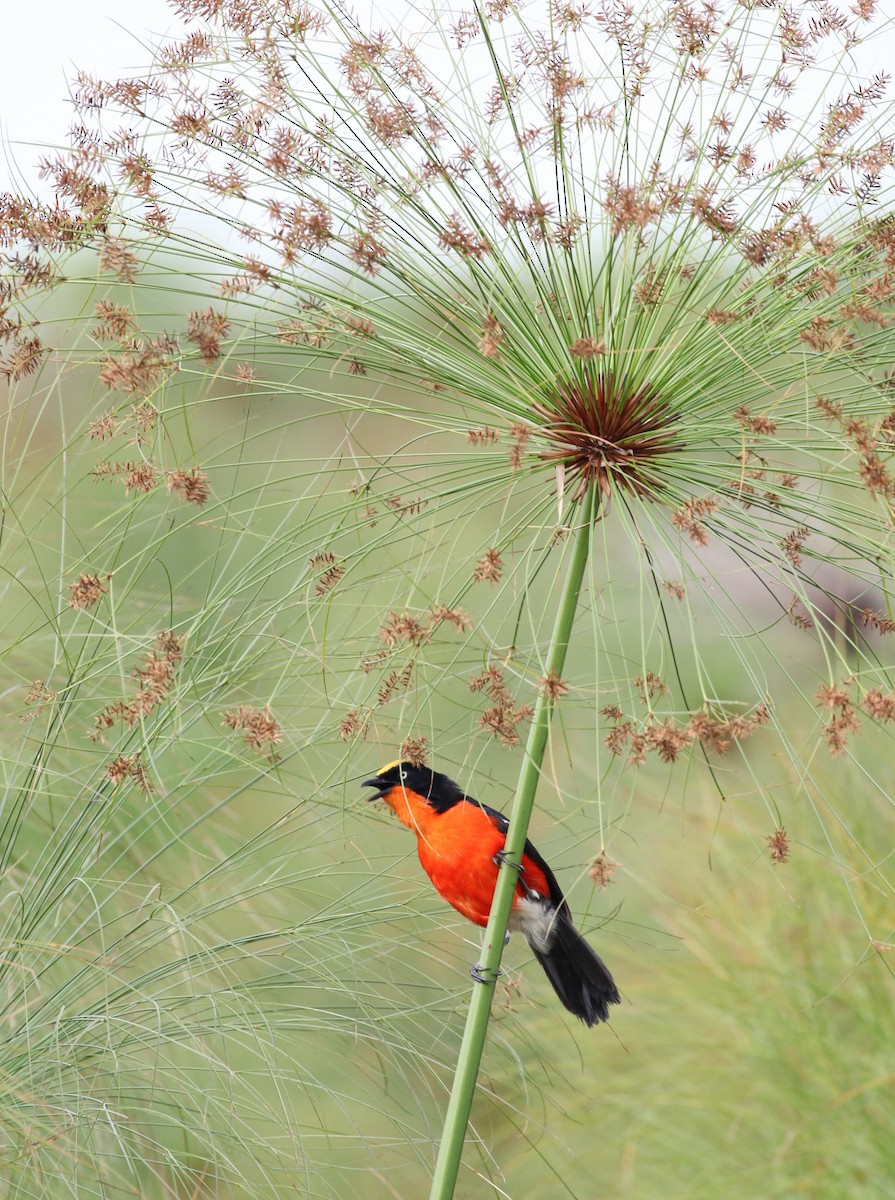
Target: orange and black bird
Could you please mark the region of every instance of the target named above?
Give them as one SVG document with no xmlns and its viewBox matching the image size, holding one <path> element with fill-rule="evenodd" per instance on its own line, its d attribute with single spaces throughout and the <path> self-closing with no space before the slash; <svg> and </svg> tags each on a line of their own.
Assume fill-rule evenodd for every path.
<svg viewBox="0 0 895 1200">
<path fill-rule="evenodd" d="M 439 894 L 460 913 L 481 927 L 487 924 L 500 865 L 503 859 L 508 817 L 466 795 L 456 783 L 444 775 L 405 760 L 387 764 L 362 786 L 376 788 L 374 799 L 382 799 L 417 837 L 419 860 Z M 619 992 L 606 966 L 573 926 L 569 908 L 554 874 L 530 841 L 525 842 L 508 928 L 522 933 L 565 1008 L 590 1026 L 609 1019 L 608 1005 L 620 1002 Z M 485 982 L 473 967 L 473 977 Z"/>
</svg>

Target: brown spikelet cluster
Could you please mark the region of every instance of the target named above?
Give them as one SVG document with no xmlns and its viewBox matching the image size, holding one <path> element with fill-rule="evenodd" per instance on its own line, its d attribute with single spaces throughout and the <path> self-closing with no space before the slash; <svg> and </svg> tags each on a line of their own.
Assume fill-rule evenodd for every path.
<svg viewBox="0 0 895 1200">
<path fill-rule="evenodd" d="M 248 747 L 263 754 L 273 761 L 275 755 L 274 746 L 283 740 L 283 731 L 268 705 L 259 710 L 252 706 L 241 706 L 223 713 L 222 724 L 235 731 L 242 730 Z"/>
<path fill-rule="evenodd" d="M 804 526 L 800 526 L 785 536 L 780 542 L 780 546 L 785 556 L 795 569 L 800 569 L 803 563 L 801 551 L 804 544 L 810 536 L 810 530 Z"/>
<path fill-rule="evenodd" d="M 869 689 L 861 700 L 861 708 L 873 719 L 881 723 L 890 723 L 895 721 L 895 692 L 883 692 L 881 688 Z"/>
<path fill-rule="evenodd" d="M 87 609 L 96 604 L 107 590 L 103 580 L 108 580 L 111 576 L 106 576 L 102 579 L 96 575 L 82 574 L 77 580 L 68 584 L 69 592 L 68 607 L 79 609 Z"/>
<path fill-rule="evenodd" d="M 679 601 L 683 601 L 686 595 L 686 590 L 683 580 L 664 580 L 661 584 L 662 588 L 667 592 L 669 596 Z"/>
<path fill-rule="evenodd" d="M 587 873 L 594 885 L 604 892 L 613 880 L 618 869 L 619 864 L 607 855 L 605 849 L 601 849 L 600 853 L 592 860 Z"/>
<path fill-rule="evenodd" d="M 419 496 L 407 499 L 398 496 L 386 498 L 384 502 L 386 506 L 399 517 L 418 515 L 421 510 L 428 503 L 425 499 Z"/>
<path fill-rule="evenodd" d="M 108 340 L 123 341 L 130 336 L 134 326 L 134 316 L 132 311 L 128 306 L 102 300 L 95 305 L 95 311 L 98 322 L 93 331 L 93 337 L 99 340 Z"/>
<path fill-rule="evenodd" d="M 400 743 L 399 758 L 403 761 L 407 761 L 416 767 L 424 766 L 427 760 L 429 743 L 425 737 L 407 737 Z"/>
<path fill-rule="evenodd" d="M 865 419 L 846 417 L 842 402 L 834 403 L 823 399 L 816 402 L 825 416 L 839 424 L 845 437 L 851 442 L 860 460 L 859 476 L 873 499 L 880 496 L 890 504 L 895 503 L 895 478 L 880 454 L 891 449 L 891 425 L 889 416 L 883 418 L 878 427 L 874 427 Z"/>
<path fill-rule="evenodd" d="M 357 232 L 350 241 L 350 257 L 369 276 L 375 276 L 387 258 L 387 248 L 369 232 Z"/>
<path fill-rule="evenodd" d="M 105 237 L 100 244 L 99 264 L 101 272 L 107 272 L 115 275 L 120 282 L 132 285 L 136 283 L 139 261 L 136 255 L 127 242 L 121 238 L 111 237 Z"/>
<path fill-rule="evenodd" d="M 342 741 L 347 743 L 366 736 L 368 724 L 368 718 L 361 715 L 358 709 L 353 709 L 342 718 L 339 725 L 339 736 Z"/>
<path fill-rule="evenodd" d="M 734 419 L 741 425 L 743 429 L 757 435 L 770 436 L 776 433 L 777 423 L 773 420 L 763 416 L 751 414 L 745 406 L 740 404 L 734 413 Z"/>
<path fill-rule="evenodd" d="M 414 673 L 414 665 L 411 661 L 399 670 L 394 669 L 388 672 L 383 679 L 378 691 L 377 700 L 378 707 L 382 707 L 391 702 L 394 698 L 407 692 L 411 685 Z"/>
<path fill-rule="evenodd" d="M 147 341 L 135 340 L 129 343 L 124 351 L 104 357 L 99 372 L 99 378 L 111 390 L 116 390 L 131 394 L 135 393 L 146 394 L 155 388 L 164 375 L 177 367 L 173 355 L 176 348 L 166 337 Z"/>
<path fill-rule="evenodd" d="M 732 745 L 750 737 L 771 718 L 767 705 L 761 703 L 750 714 L 731 717 L 717 714 L 706 708 L 690 713 L 686 722 L 680 722 L 673 718 L 660 720 L 651 714 L 644 723 L 626 719 L 618 706 L 606 706 L 601 710 L 602 716 L 614 723 L 604 739 L 606 747 L 617 756 L 627 752 L 629 764 L 640 765 L 645 762 L 648 753 L 655 753 L 662 763 L 674 763 L 682 753 L 695 743 L 721 757 L 729 751 Z"/>
<path fill-rule="evenodd" d="M 471 628 L 472 623 L 468 613 L 458 607 L 453 608 L 445 604 L 435 603 L 430 609 L 429 615 L 433 631 L 443 624 L 451 625 L 457 632 L 464 632 Z"/>
<path fill-rule="evenodd" d="M 220 357 L 222 339 L 226 337 L 230 327 L 230 320 L 224 315 L 210 307 L 203 311 L 196 310 L 190 313 L 187 320 L 187 338 L 197 346 L 201 359 L 211 365 Z"/>
<path fill-rule="evenodd" d="M 478 350 L 484 357 L 497 357 L 500 352 L 500 348 L 506 337 L 505 331 L 496 317 L 492 314 L 488 314 L 482 322 L 481 335 L 477 343 Z"/>
<path fill-rule="evenodd" d="M 519 423 L 513 423 L 509 429 L 509 443 L 508 454 L 511 471 L 515 472 L 521 466 L 527 445 L 532 436 L 532 430 L 529 426 Z"/>
<path fill-rule="evenodd" d="M 486 581 L 495 585 L 500 581 L 503 570 L 503 562 L 499 551 L 492 546 L 477 563 L 474 569 L 472 579 L 473 583 Z"/>
<path fill-rule="evenodd" d="M 55 702 L 58 694 L 48 689 L 43 680 L 36 680 L 31 683 L 23 702 L 28 711 L 20 715 L 20 720 L 27 723 L 33 720 L 43 712 L 47 706 Z"/>
<path fill-rule="evenodd" d="M 606 353 L 606 347 L 604 342 L 593 337 L 580 336 L 569 347 L 569 351 L 572 357 L 581 360 L 589 361 Z"/>
<path fill-rule="evenodd" d="M 133 675 L 137 682 L 137 691 L 125 700 L 118 700 L 106 706 L 94 720 L 94 727 L 89 734 L 92 740 L 96 741 L 119 720 L 130 728 L 146 718 L 166 699 L 174 682 L 177 669 L 183 657 L 182 639 L 167 629 L 156 636 L 153 649 L 133 671 Z"/>
<path fill-rule="evenodd" d="M 13 344 L 13 349 L 4 359 L 0 359 L 0 375 L 9 382 L 15 382 L 34 374 L 38 369 L 46 350 L 39 337 L 15 337 Z"/>
<path fill-rule="evenodd" d="M 824 738 L 831 755 L 839 756 L 845 753 L 849 736 L 859 731 L 861 723 L 857 715 L 851 695 L 854 679 L 849 678 L 840 685 L 824 685 L 818 690 L 817 700 L 821 707 L 830 711 L 831 715 L 824 729 Z"/>
<path fill-rule="evenodd" d="M 648 671 L 645 677 L 638 676 L 633 679 L 633 685 L 641 694 L 641 702 L 647 703 L 657 697 L 668 693 L 668 687 L 661 678 L 652 671 Z"/>
<path fill-rule="evenodd" d="M 887 615 L 879 613 L 869 607 L 864 607 L 859 613 L 862 625 L 866 628 L 871 628 L 881 635 L 887 635 L 895 632 L 895 620 Z"/>
<path fill-rule="evenodd" d="M 719 506 L 718 501 L 710 497 L 693 498 L 687 501 L 672 513 L 672 524 L 690 537 L 691 541 L 696 545 L 702 547 L 708 544 L 708 532 L 703 519 L 717 513 Z"/>
<path fill-rule="evenodd" d="M 431 638 L 432 630 L 431 625 L 406 610 L 400 613 L 391 610 L 379 631 L 379 637 L 386 645 L 393 646 L 402 641 L 406 641 L 417 647 L 423 644 Z"/>
<path fill-rule="evenodd" d="M 88 429 L 88 435 L 91 440 L 103 441 L 111 438 L 115 436 L 119 424 L 113 412 L 107 412 L 90 425 Z"/>
<path fill-rule="evenodd" d="M 126 496 L 132 491 L 143 493 L 151 492 L 158 482 L 157 467 L 151 459 L 138 461 L 131 460 L 124 462 L 100 461 L 91 473 L 95 479 L 119 478 L 124 485 Z"/>
<path fill-rule="evenodd" d="M 457 251 L 462 257 L 480 260 L 491 251 L 491 246 L 487 239 L 464 225 L 459 214 L 449 215 L 446 225 L 439 235 L 439 242 L 442 248 Z"/>
<path fill-rule="evenodd" d="M 148 795 L 154 791 L 148 777 L 145 765 L 142 761 L 140 752 L 130 756 L 120 756 L 110 763 L 106 771 L 106 776 L 115 787 L 119 787 L 127 781 L 132 781 L 143 793 Z"/>
<path fill-rule="evenodd" d="M 584 361 L 580 374 L 563 381 L 544 402 L 536 401 L 534 407 L 542 419 L 540 433 L 550 444 L 550 448 L 542 453 L 542 459 L 563 465 L 571 482 L 576 483 L 575 500 L 583 496 L 592 482 L 598 485 L 603 496 L 608 499 L 614 486 L 642 497 L 654 496 L 662 491 L 662 477 L 659 468 L 662 457 L 681 448 L 675 432 L 679 417 L 647 381 L 631 389 L 610 370 L 601 370 Z"/>
<path fill-rule="evenodd" d="M 804 601 L 800 596 L 794 593 L 786 612 L 789 621 L 796 628 L 807 631 L 814 629 L 814 623 L 807 611 Z"/>
<path fill-rule="evenodd" d="M 555 703 L 560 698 L 568 694 L 569 690 L 568 684 L 564 682 L 556 671 L 550 671 L 547 676 L 538 679 L 538 686 L 541 687 L 545 695 L 550 701 Z"/>
<path fill-rule="evenodd" d="M 314 593 L 315 597 L 323 596 L 333 589 L 345 573 L 346 568 L 344 564 L 337 561 L 335 555 L 330 552 L 316 552 L 309 560 L 309 565 L 312 570 L 320 573 L 315 585 Z"/>
<path fill-rule="evenodd" d="M 180 469 L 166 473 L 167 485 L 168 489 L 176 494 L 185 502 L 203 506 L 209 498 L 208 476 L 196 466 L 188 471 Z"/>
<path fill-rule="evenodd" d="M 467 438 L 471 445 L 476 446 L 493 445 L 499 438 L 498 430 L 487 427 L 472 429 L 467 430 Z"/>
<path fill-rule="evenodd" d="M 529 704 L 517 705 L 506 684 L 502 669 L 494 664 L 480 675 L 472 677 L 467 686 L 472 693 L 483 691 L 491 702 L 490 706 L 481 714 L 480 724 L 505 746 L 515 746 L 519 741 L 518 725 L 531 719 L 534 711 L 533 706 Z"/>
<path fill-rule="evenodd" d="M 784 828 L 776 828 L 772 834 L 764 836 L 769 850 L 771 862 L 775 865 L 786 863 L 790 856 L 790 840 Z"/>
</svg>

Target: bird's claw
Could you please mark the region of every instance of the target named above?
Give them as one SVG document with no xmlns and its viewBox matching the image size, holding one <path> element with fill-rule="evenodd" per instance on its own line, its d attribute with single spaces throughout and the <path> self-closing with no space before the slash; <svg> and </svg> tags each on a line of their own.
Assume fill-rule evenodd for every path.
<svg viewBox="0 0 895 1200">
<path fill-rule="evenodd" d="M 484 973 L 480 963 L 475 963 L 470 969 L 470 974 L 473 980 L 481 984 L 495 984 L 497 980 L 503 973 L 499 967 L 492 979 Z"/>
<path fill-rule="evenodd" d="M 492 860 L 498 867 L 504 865 L 515 870 L 521 875 L 525 870 L 524 864 L 520 863 L 514 862 L 509 859 L 505 850 L 501 850 L 494 855 Z"/>
</svg>

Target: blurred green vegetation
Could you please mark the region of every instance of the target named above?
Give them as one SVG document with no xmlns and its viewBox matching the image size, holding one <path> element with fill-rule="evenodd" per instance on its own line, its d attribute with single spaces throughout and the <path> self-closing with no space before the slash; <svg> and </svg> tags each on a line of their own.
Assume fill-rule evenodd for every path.
<svg viewBox="0 0 895 1200">
<path fill-rule="evenodd" d="M 4 475 L 3 915 L 2 1162 L 8 1196 L 420 1197 L 428 1183 L 479 936 L 431 893 L 406 832 L 361 798 L 360 782 L 410 733 L 430 739 L 435 762 L 492 805 L 505 806 L 520 752 L 487 739 L 466 681 L 489 660 L 486 639 L 520 651 L 520 686 L 536 686 L 536 651 L 556 572 L 549 538 L 536 531 L 499 591 L 468 591 L 472 551 L 543 510 L 543 477 L 510 493 L 490 476 L 506 449 L 471 450 L 462 438 L 332 402 L 313 363 L 300 367 L 303 388 L 321 387 L 319 405 L 289 392 L 297 365 L 276 346 L 266 360 L 254 345 L 255 382 L 242 385 L 186 367 L 162 393 L 148 446 L 135 446 L 133 422 L 109 444 L 89 440 L 86 430 L 110 405 L 87 371 L 57 374 L 49 363 L 33 393 L 9 397 Z M 567 889 L 574 914 L 611 966 L 626 999 L 610 1027 L 587 1032 L 563 1012 L 521 944 L 509 947 L 459 1196 L 679 1198 L 879 1197 L 895 1171 L 891 957 L 895 908 L 881 869 L 892 845 L 889 743 L 868 726 L 851 761 L 816 757 L 804 772 L 763 732 L 724 759 L 626 767 L 607 753 L 599 710 L 623 679 L 675 667 L 657 659 L 656 616 L 642 593 L 636 547 L 614 518 L 599 525 L 595 587 L 579 622 L 568 680 L 576 703 L 560 708 L 532 834 Z M 719 697 L 792 704 L 791 738 L 816 736 L 816 718 L 796 706 L 828 676 L 818 644 L 748 587 L 747 573 L 720 562 L 721 591 L 667 611 L 673 643 L 697 643 Z M 377 708 L 383 670 L 363 670 L 386 612 L 461 599 L 473 627 L 467 638 L 440 628 L 417 664 L 414 688 Z M 88 738 L 97 713 L 134 689 L 132 673 L 165 628 L 183 637 L 183 661 L 170 695 L 145 721 Z M 209 473 L 211 500 L 199 510 L 164 489 L 126 496 L 121 479 L 90 477 L 99 460 L 140 455 Z M 221 724 L 224 711 L 239 705 L 271 706 L 284 735 L 270 759 Z M 721 619 L 729 591 L 747 628 L 761 632 L 777 677 L 747 674 Z M 326 546 L 350 565 L 343 585 L 320 597 L 308 558 Z M 89 612 L 69 609 L 67 585 L 85 570 L 108 579 L 108 594 Z M 110 785 L 111 759 L 141 753 L 153 790 Z M 373 697 L 368 737 L 345 747 L 338 722 Z M 586 869 L 602 848 L 619 868 L 605 893 L 594 887 Z M 765 839 L 782 823 L 792 842 L 790 862 L 772 865 Z M 382 501 L 418 494 L 429 501 L 419 525 Z M 697 658 L 682 657 L 676 689 L 694 689 Z M 36 678 L 49 699 L 24 703 Z"/>
</svg>

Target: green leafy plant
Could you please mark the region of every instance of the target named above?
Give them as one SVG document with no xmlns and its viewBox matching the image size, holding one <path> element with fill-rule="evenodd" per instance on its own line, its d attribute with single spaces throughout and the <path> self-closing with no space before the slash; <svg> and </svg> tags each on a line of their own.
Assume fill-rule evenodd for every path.
<svg viewBox="0 0 895 1200">
<path fill-rule="evenodd" d="M 850 66 L 873 22 L 871 2 L 842 14 L 822 4 L 799 16 L 778 5 L 516 6 L 498 1 L 460 15 L 452 26 L 372 32 L 342 8 L 179 0 L 190 35 L 162 49 L 148 75 L 106 82 L 79 78 L 73 148 L 45 162 L 56 203 L 4 196 L 0 219 L 7 255 L 4 368 L 21 434 L 5 486 L 27 564 L 19 646 L 52 645 L 53 677 L 31 689 L 45 727 L 17 750 L 10 781 L 23 797 L 64 749 L 72 837 L 124 838 L 133 824 L 174 852 L 160 780 L 183 779 L 186 796 L 216 794 L 224 759 L 238 755 L 304 798 L 349 777 L 369 741 L 409 757 L 451 762 L 473 791 L 489 777 L 515 794 L 508 846 L 522 846 L 537 790 L 555 786 L 561 818 L 574 796 L 595 832 L 592 879 L 606 881 L 607 846 L 641 786 L 669 787 L 669 765 L 705 775 L 719 801 L 762 806 L 774 862 L 790 852 L 785 799 L 795 788 L 812 796 L 821 837 L 849 824 L 815 766 L 816 755 L 851 756 L 861 726 L 887 737 L 895 702 L 882 640 L 890 634 L 893 411 L 890 382 L 895 225 L 888 207 L 893 155 L 885 77 Z M 452 1196 L 490 1012 L 491 990 L 474 990 L 432 1196 Z M 56 535 L 52 573 L 27 498 L 42 477 L 79 551 Z M 499 968 L 513 879 L 502 871 L 482 964 Z M 58 451 L 35 473 L 30 466 L 35 415 L 59 410 Z M 85 489 L 110 489 L 117 500 L 92 526 L 79 520 Z M 240 862 L 279 842 L 278 817 L 230 853 Z M 68 705 L 89 709 L 92 750 L 69 745 Z M 59 397 L 90 370 L 98 390 L 74 418 Z M 288 937 L 289 888 L 264 885 L 281 910 L 275 938 Z M 18 858 L 27 798 L 8 829 L 7 861 Z M 403 1061 L 419 1054 L 411 1034 L 395 1046 L 379 1027 L 375 1034 Z M 244 939 L 208 943 L 228 965 L 243 955 Z M 885 781 L 868 768 L 864 786 L 884 799 Z M 28 877 L 45 881 L 40 859 L 26 856 Z M 172 959 L 191 978 L 191 956 Z M 352 997 L 349 969 L 336 984 Z"/>
</svg>

